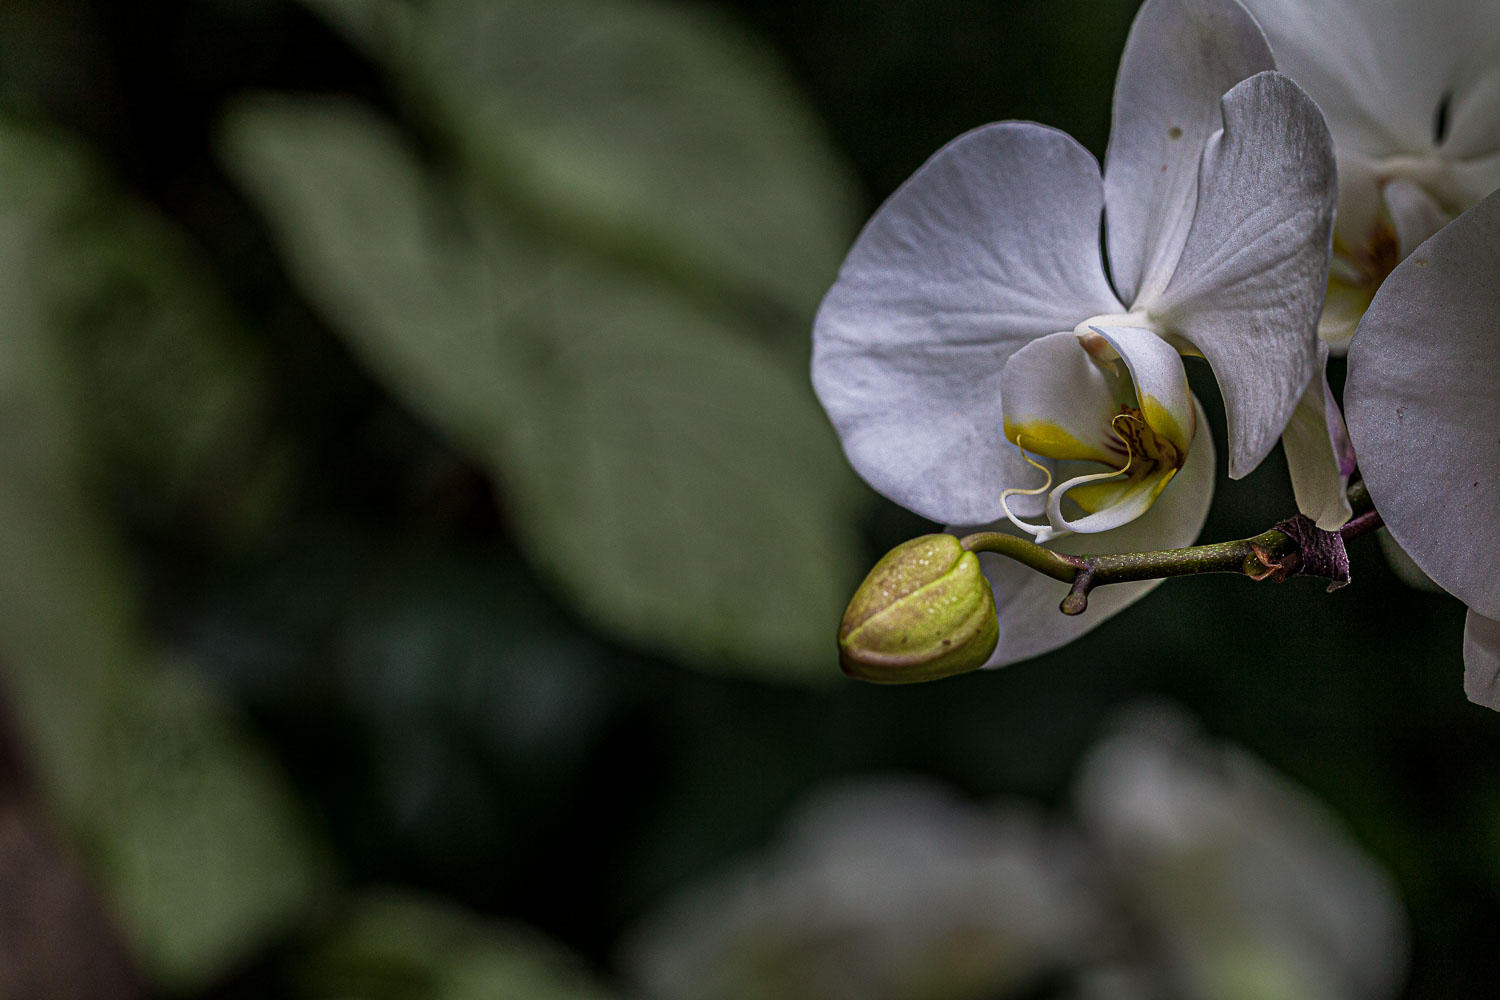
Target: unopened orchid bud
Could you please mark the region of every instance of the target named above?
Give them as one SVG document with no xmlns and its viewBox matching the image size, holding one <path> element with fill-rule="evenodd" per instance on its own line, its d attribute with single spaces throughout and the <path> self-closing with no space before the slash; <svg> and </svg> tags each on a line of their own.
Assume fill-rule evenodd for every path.
<svg viewBox="0 0 1500 1000">
<path fill-rule="evenodd" d="M 913 539 L 891 550 L 875 565 L 854 595 L 844 615 L 839 632 L 840 664 L 850 677 L 878 683 L 902 683 L 931 680 L 975 670 L 985 663 L 998 642 L 998 624 L 992 592 L 975 554 L 964 549 L 956 537 L 946 534 L 930 534 Z"/>
</svg>

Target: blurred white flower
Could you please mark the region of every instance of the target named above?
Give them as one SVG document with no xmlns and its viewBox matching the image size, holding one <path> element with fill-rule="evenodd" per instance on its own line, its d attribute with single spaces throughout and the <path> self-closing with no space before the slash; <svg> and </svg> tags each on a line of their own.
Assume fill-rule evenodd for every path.
<svg viewBox="0 0 1500 1000">
<path fill-rule="evenodd" d="M 1326 117 L 1337 148 L 1340 198 L 1335 226 L 1335 256 L 1321 333 L 1337 346 L 1346 345 L 1376 289 L 1401 259 L 1448 221 L 1500 186 L 1500 4 L 1487 0 L 1244 0 L 1268 36 L 1280 70 L 1299 82 L 1317 102 Z"/>
<path fill-rule="evenodd" d="M 1042 541 L 1070 535 L 1061 548 L 1078 553 L 1181 546 L 1194 541 L 1212 496 L 1213 458 L 1207 437 L 1192 448 L 1199 419 L 1178 352 L 1206 356 L 1222 389 L 1229 421 L 1230 475 L 1249 473 L 1275 444 L 1317 371 L 1316 324 L 1326 279 L 1335 184 L 1332 143 L 1316 106 L 1293 82 L 1276 73 L 1264 36 L 1237 0 L 1146 0 L 1130 33 L 1116 87 L 1113 131 L 1103 174 L 1090 154 L 1063 133 L 1031 123 L 1006 122 L 971 131 L 940 151 L 882 206 L 858 239 L 817 315 L 812 378 L 853 465 L 875 489 L 915 512 L 941 522 L 1029 532 Z M 997 600 L 1001 632 L 992 667 L 1059 646 L 1151 589 L 1151 582 L 1117 586 L 1101 594 L 1087 619 L 1065 618 L 1054 610 L 1064 586 L 996 557 L 984 557 Z M 1101 215 L 1107 223 L 1108 274 L 1101 251 Z"/>
<path fill-rule="evenodd" d="M 788 837 L 770 853 L 677 895 L 628 939 L 623 958 L 641 996 L 656 1000 L 992 1000 L 1031 995 L 1040 987 L 1082 1000 L 1386 1000 L 1398 995 L 1405 970 L 1407 934 L 1403 910 L 1387 878 L 1319 804 L 1241 751 L 1209 743 L 1176 714 L 1136 713 L 1087 757 L 1075 794 L 1082 830 L 1043 820 L 1034 808 L 1014 803 L 985 811 L 924 783 L 873 780 L 826 792 L 799 815 Z"/>
<path fill-rule="evenodd" d="M 1465 689 L 1471 700 L 1500 711 L 1500 388 L 1494 378 L 1500 363 L 1500 194 L 1498 190 L 1432 237 L 1395 269 L 1376 294 L 1351 348 L 1345 393 L 1350 432 L 1358 451 L 1364 479 L 1390 533 L 1424 573 L 1469 606 L 1464 645 Z"/>
<path fill-rule="evenodd" d="M 1024 806 L 991 812 L 965 805 L 943 790 L 914 782 L 889 781 L 848 786 L 826 793 L 795 819 L 789 837 L 774 852 L 685 893 L 652 918 L 626 947 L 625 962 L 644 995 L 657 1000 L 968 1000 L 1003 996 L 1090 951 L 1096 926 L 1087 895 L 1077 881 L 1080 852 L 1075 840 Z"/>
<path fill-rule="evenodd" d="M 1389 878 L 1348 838 L 1324 807 L 1241 750 L 1206 742 L 1188 721 L 1170 711 L 1139 712 L 1090 754 L 1078 779 L 1077 810 L 1085 831 L 1100 848 L 1124 900 L 1142 923 L 1143 939 L 1154 942 L 1157 961 L 1124 965 L 1087 995 L 1172 997 L 1187 1000 L 1376 1000 L 1398 994 L 1405 971 L 1407 932 L 1404 913 Z"/>
</svg>

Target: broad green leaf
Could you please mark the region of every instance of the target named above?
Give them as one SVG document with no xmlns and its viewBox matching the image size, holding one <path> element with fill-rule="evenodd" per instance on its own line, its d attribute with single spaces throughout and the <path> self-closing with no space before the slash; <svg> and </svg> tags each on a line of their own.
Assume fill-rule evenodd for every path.
<svg viewBox="0 0 1500 1000">
<path fill-rule="evenodd" d="M 414 896 L 389 894 L 356 898 L 347 919 L 305 960 L 295 995 L 303 1000 L 606 1000 L 610 995 L 584 968 L 581 961 L 526 927 L 491 922 L 444 904 Z"/>
<path fill-rule="evenodd" d="M 686 4 L 613 0 L 433 0 L 416 8 L 397 0 L 308 0 L 384 60 L 468 158 L 477 176 L 537 220 L 611 249 L 634 264 L 649 262 L 679 277 L 766 296 L 788 311 L 783 334 L 804 349 L 812 311 L 832 280 L 854 231 L 856 201 L 847 169 L 783 69 L 765 47 L 709 10 Z"/>
<path fill-rule="evenodd" d="M 854 576 L 856 491 L 803 377 L 794 376 L 721 325 L 656 288 L 521 233 L 488 199 L 472 197 L 423 168 L 386 124 L 346 104 L 261 104 L 234 114 L 228 132 L 227 159 L 267 216 L 298 279 L 374 371 L 426 417 L 490 467 L 527 553 L 596 622 L 638 643 L 715 667 L 747 667 L 771 676 L 816 676 L 828 672 L 830 636 Z"/>
<path fill-rule="evenodd" d="M 0 312 L 7 320 L 0 351 L 0 681 L 9 692 L 48 801 L 84 850 L 142 968 L 156 980 L 179 990 L 200 987 L 281 931 L 309 900 L 318 873 L 288 792 L 233 718 L 212 704 L 187 671 L 163 665 L 145 642 L 122 549 L 90 492 L 81 413 L 88 398 L 74 369 L 52 292 L 56 269 L 70 267 L 69 228 L 99 198 L 100 183 L 82 157 L 0 121 Z M 126 316 L 109 325 L 123 341 L 134 332 Z"/>
</svg>

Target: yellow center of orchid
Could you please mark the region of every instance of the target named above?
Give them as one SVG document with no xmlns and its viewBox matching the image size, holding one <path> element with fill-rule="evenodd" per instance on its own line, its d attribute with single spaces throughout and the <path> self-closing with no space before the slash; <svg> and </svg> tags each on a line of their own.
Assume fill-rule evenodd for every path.
<svg viewBox="0 0 1500 1000">
<path fill-rule="evenodd" d="M 1117 474 L 1126 475 L 1127 479 L 1080 484 L 1071 489 L 1066 496 L 1087 513 L 1093 513 L 1117 502 L 1125 492 L 1150 479 L 1159 479 L 1153 486 L 1158 495 L 1185 462 L 1186 455 L 1163 436 L 1158 434 L 1144 418 L 1140 409 L 1122 404 L 1121 412 L 1110 424 L 1117 439 L 1107 446 L 1119 456 L 1122 462 Z"/>
<path fill-rule="evenodd" d="M 1045 475 L 1046 480 L 1039 488 L 1010 488 L 1002 491 L 1002 504 L 1008 519 L 1043 542 L 1070 532 L 1054 524 L 1040 525 L 1026 523 L 1009 510 L 1008 497 L 1019 495 L 1033 496 L 1054 493 L 1049 506 L 1056 506 L 1064 496 L 1089 516 L 1133 497 L 1153 503 L 1184 464 L 1187 455 L 1154 427 L 1140 408 L 1127 403 L 1120 406 L 1120 411 L 1110 422 L 1111 439 L 1103 447 L 1111 461 L 1061 428 L 1044 421 L 1028 421 L 1024 429 L 1007 424 L 1005 435 L 1017 445 L 1026 461 Z M 1053 490 L 1053 472 L 1033 459 L 1033 455 L 1056 460 L 1090 460 L 1108 466 L 1108 471 L 1074 477 Z"/>
</svg>

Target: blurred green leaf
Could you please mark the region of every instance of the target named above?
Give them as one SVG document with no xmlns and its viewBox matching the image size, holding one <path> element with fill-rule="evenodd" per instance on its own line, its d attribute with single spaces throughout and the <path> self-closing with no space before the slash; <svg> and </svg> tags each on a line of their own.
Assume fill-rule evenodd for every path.
<svg viewBox="0 0 1500 1000">
<path fill-rule="evenodd" d="M 38 297 L 38 257 L 49 248 L 53 225 L 87 175 L 82 165 L 59 148 L 20 129 L 0 125 L 0 311 L 5 317 L 5 334 L 0 339 L 0 664 L 15 695 L 42 780 L 64 809 L 74 817 L 88 807 L 96 763 L 102 758 L 103 722 L 116 676 L 127 669 L 134 652 L 127 589 L 117 569 L 120 554 L 99 520 L 79 480 L 78 420 L 66 400 L 70 385 L 61 349 L 49 333 L 45 303 Z"/>
<path fill-rule="evenodd" d="M 263 103 L 242 108 L 229 123 L 228 161 L 268 216 L 295 274 L 379 376 L 493 471 L 526 551 L 592 619 L 632 641 L 714 667 L 743 667 L 781 677 L 830 675 L 830 632 L 857 571 L 854 509 L 860 497 L 802 377 L 793 376 L 724 327 L 661 291 L 539 240 L 524 238 L 490 202 L 423 169 L 388 125 L 347 104 Z"/>
<path fill-rule="evenodd" d="M 785 310 L 779 338 L 805 353 L 812 311 L 832 280 L 855 229 L 857 204 L 850 175 L 817 120 L 768 48 L 707 7 L 621 0 L 434 0 L 416 7 L 397 0 L 308 0 L 388 64 L 464 155 L 475 175 L 532 217 L 609 250 L 635 267 L 645 262 L 690 283 L 767 297 Z"/>
<path fill-rule="evenodd" d="M 318 886 L 320 858 L 313 850 L 281 776 L 245 733 L 239 720 L 208 696 L 186 671 L 163 668 L 147 674 L 144 662 L 113 708 L 108 753 L 87 819 L 98 872 L 121 920 L 159 981 L 177 988 L 199 988 L 247 957 L 271 934 L 288 930 L 290 918 L 301 912 Z"/>
<path fill-rule="evenodd" d="M 577 960 L 527 928 L 489 923 L 455 908 L 414 897 L 391 895 L 358 899 L 347 921 L 319 946 L 305 966 L 297 996 L 313 1000 L 605 1000 L 611 995 L 595 983 Z"/>
<path fill-rule="evenodd" d="M 62 336 L 89 403 L 80 414 L 112 494 L 140 518 L 177 527 L 184 515 L 231 539 L 265 521 L 285 483 L 285 450 L 266 446 L 266 362 L 189 246 L 153 212 L 117 197 L 100 184 L 55 231 L 52 266 L 45 268 L 51 325 Z"/>
<path fill-rule="evenodd" d="M 81 156 L 21 128 L 0 123 L 0 307 L 7 320 L 0 346 L 0 663 L 49 800 L 82 843 L 142 966 L 160 982 L 181 989 L 197 987 L 249 955 L 305 905 L 317 879 L 309 844 L 279 779 L 232 718 L 212 702 L 187 672 L 159 664 L 144 640 L 122 550 L 89 492 L 82 430 L 84 394 L 52 302 L 53 269 L 70 267 L 65 230 L 97 193 L 99 181 Z M 126 344 L 132 328 L 123 316 L 116 330 Z"/>
</svg>

